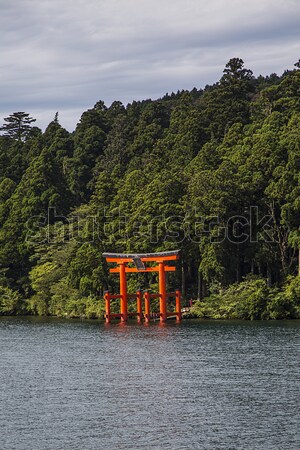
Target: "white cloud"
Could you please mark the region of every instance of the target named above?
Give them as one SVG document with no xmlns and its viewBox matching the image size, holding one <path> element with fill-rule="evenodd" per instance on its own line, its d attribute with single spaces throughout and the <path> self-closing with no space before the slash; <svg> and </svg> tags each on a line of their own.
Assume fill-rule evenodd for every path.
<svg viewBox="0 0 300 450">
<path fill-rule="evenodd" d="M 17 110 L 25 110 L 38 118 L 37 124 L 43 127 L 52 119 L 55 112 L 59 109 L 61 123 L 69 129 L 73 129 L 81 113 L 100 99 L 104 99 L 108 104 L 117 98 L 125 103 L 134 99 L 154 98 L 182 88 L 202 87 L 219 79 L 225 64 L 231 57 L 243 57 L 247 66 L 257 74 L 262 73 L 281 72 L 287 68 L 292 68 L 300 53 L 299 34 L 300 2 L 296 0 L 226 0 L 92 0 L 25 0 L 9 3 L 5 0 L 0 0 L 0 117 Z"/>
</svg>

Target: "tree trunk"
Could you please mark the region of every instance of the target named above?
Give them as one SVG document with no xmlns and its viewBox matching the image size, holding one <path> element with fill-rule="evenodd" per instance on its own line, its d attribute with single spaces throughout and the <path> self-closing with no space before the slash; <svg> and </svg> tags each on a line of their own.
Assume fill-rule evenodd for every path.
<svg viewBox="0 0 300 450">
<path fill-rule="evenodd" d="M 202 300 L 203 298 L 203 284 L 202 275 L 200 271 L 198 271 L 198 287 L 197 298 L 198 300 Z"/>
<path fill-rule="evenodd" d="M 236 270 L 236 280 L 237 282 L 241 282 L 241 266 L 240 249 L 238 245 L 237 246 L 237 253 Z"/>
<path fill-rule="evenodd" d="M 204 299 L 206 297 L 207 293 L 207 283 L 206 285 L 205 279 L 204 281 L 202 277 L 202 299 Z"/>
<path fill-rule="evenodd" d="M 182 271 L 181 293 L 183 299 L 185 300 L 186 294 L 186 288 L 185 271 L 185 265 L 183 261 L 182 262 L 182 268 L 181 273 Z"/>
<path fill-rule="evenodd" d="M 260 263 L 259 262 L 258 270 L 259 276 L 262 276 L 263 275 L 262 271 L 262 267 Z"/>
<path fill-rule="evenodd" d="M 253 276 L 255 273 L 255 263 L 253 258 L 251 261 L 251 272 Z"/>
<path fill-rule="evenodd" d="M 267 263 L 267 283 L 268 287 L 271 287 L 272 285 L 272 275 L 270 265 L 271 264 Z"/>
</svg>

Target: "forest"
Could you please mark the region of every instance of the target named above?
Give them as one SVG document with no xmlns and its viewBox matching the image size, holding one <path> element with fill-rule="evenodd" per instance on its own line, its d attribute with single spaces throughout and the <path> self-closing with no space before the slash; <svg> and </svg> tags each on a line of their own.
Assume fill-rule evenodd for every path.
<svg viewBox="0 0 300 450">
<path fill-rule="evenodd" d="M 193 301 L 192 312 L 200 318 L 231 319 L 300 319 L 300 61 L 281 75 L 273 74 L 255 77 L 240 58 L 233 58 L 226 65 L 220 79 L 215 84 L 169 94 L 157 100 L 134 101 L 126 106 L 115 100 L 109 107 L 101 100 L 82 114 L 74 132 L 69 132 L 60 125 L 58 112 L 44 132 L 34 125 L 35 119 L 28 112 L 14 112 L 5 118 L 0 130 L 0 315 L 51 315 L 61 317 L 77 317 L 98 318 L 103 316 L 103 291 L 118 291 L 118 278 L 109 274 L 102 252 L 141 253 L 180 249 L 181 256 L 176 273 L 168 274 L 169 289 L 181 288 L 184 302 Z M 156 274 L 137 274 L 129 277 L 129 291 L 147 287 L 157 291 Z"/>
</svg>

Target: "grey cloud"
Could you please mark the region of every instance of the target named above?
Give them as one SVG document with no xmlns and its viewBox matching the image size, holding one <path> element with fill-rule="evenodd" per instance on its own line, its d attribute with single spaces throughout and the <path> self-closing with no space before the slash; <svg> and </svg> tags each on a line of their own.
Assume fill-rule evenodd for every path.
<svg viewBox="0 0 300 450">
<path fill-rule="evenodd" d="M 129 0 L 66 0 L 62 2 L 55 0 L 24 0 L 17 5 L 0 0 L 0 113 L 2 117 L 16 110 L 22 110 L 39 114 L 37 124 L 43 127 L 53 118 L 53 111 L 60 110 L 61 123 L 69 129 L 73 129 L 81 113 L 101 98 L 109 104 L 117 98 L 125 103 L 137 99 L 162 96 L 165 92 L 185 88 L 200 87 L 219 80 L 223 67 L 230 57 L 239 56 L 245 60 L 247 67 L 254 69 L 256 73 L 281 72 L 300 58 L 299 25 L 300 3 L 293 0 L 260 0 L 245 1 L 230 0 L 226 2 L 219 0 L 204 1 L 200 0 Z"/>
</svg>

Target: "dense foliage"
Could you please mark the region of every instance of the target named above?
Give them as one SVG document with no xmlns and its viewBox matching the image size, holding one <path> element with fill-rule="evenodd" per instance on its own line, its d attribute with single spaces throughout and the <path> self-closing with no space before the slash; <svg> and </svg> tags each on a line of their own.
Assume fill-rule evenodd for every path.
<svg viewBox="0 0 300 450">
<path fill-rule="evenodd" d="M 160 99 L 132 103 L 126 106 L 117 101 L 107 108 L 101 100 L 83 114 L 74 132 L 70 133 L 60 126 L 57 114 L 44 132 L 30 124 L 35 120 L 26 113 L 13 113 L 1 128 L 0 149 L 0 314 L 41 314 L 98 317 L 103 313 L 102 295 L 105 289 L 117 289 L 117 279 L 110 276 L 101 255 L 103 251 L 149 252 L 181 248 L 180 270 L 170 276 L 168 282 L 171 289 L 181 287 L 185 299 L 198 299 L 194 309 L 201 317 L 225 317 L 250 319 L 299 317 L 299 301 L 300 295 L 298 273 L 300 238 L 299 226 L 300 222 L 300 74 L 299 65 L 280 76 L 255 77 L 239 58 L 229 61 L 220 80 L 212 86 L 169 94 Z M 156 275 L 140 274 L 130 278 L 129 285 L 132 292 L 138 287 L 157 286 Z"/>
</svg>

